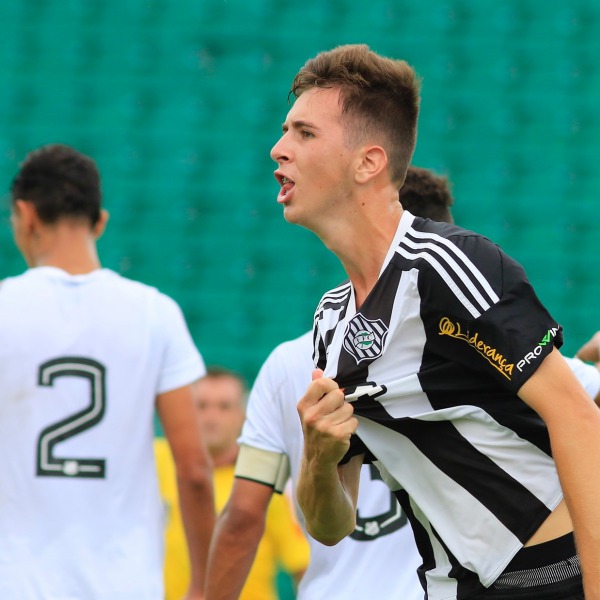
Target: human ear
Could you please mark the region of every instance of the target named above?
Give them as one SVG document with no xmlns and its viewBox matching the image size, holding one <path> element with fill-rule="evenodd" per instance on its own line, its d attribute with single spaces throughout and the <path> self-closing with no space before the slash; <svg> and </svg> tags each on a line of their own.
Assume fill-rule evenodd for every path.
<svg viewBox="0 0 600 600">
<path fill-rule="evenodd" d="M 360 154 L 355 174 L 356 183 L 367 183 L 387 168 L 388 164 L 388 158 L 384 149 L 380 146 L 370 146 L 364 148 Z"/>
<path fill-rule="evenodd" d="M 28 233 L 35 231 L 40 220 L 37 210 L 32 202 L 20 199 L 18 199 L 13 202 L 13 211 L 17 219 L 21 222 L 23 230 Z"/>
<path fill-rule="evenodd" d="M 96 240 L 100 238 L 104 232 L 106 226 L 109 219 L 109 213 L 105 209 L 101 209 L 99 218 L 97 222 L 93 228 L 93 234 Z"/>
</svg>

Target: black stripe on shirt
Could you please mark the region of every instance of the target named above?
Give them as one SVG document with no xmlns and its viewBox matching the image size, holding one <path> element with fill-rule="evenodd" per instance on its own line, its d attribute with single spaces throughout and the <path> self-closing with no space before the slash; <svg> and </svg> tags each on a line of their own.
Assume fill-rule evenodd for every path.
<svg viewBox="0 0 600 600">
<path fill-rule="evenodd" d="M 439 469 L 470 494 L 488 510 L 523 543 L 527 542 L 551 512 L 546 505 L 542 502 L 523 485 L 502 469 L 488 457 L 476 449 L 449 421 L 423 421 L 411 418 L 393 419 L 378 402 L 365 398 L 354 403 L 355 414 L 371 419 L 404 436 L 412 442 L 417 449 Z"/>
</svg>

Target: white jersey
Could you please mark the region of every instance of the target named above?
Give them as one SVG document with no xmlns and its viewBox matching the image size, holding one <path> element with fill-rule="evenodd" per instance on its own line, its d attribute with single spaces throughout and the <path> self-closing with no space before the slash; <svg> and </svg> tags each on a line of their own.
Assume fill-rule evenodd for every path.
<svg viewBox="0 0 600 600">
<path fill-rule="evenodd" d="M 600 391 L 600 372 L 597 368 L 582 361 L 578 358 L 565 357 L 565 359 L 583 387 L 592 398 L 596 398 Z"/>
<path fill-rule="evenodd" d="M 358 503 L 357 526 L 355 532 L 332 547 L 324 546 L 308 535 L 311 551 L 311 561 L 298 590 L 298 600 L 320 598 L 346 600 L 350 598 L 375 598 L 383 600 L 415 600 L 423 598 L 423 590 L 415 573 L 420 562 L 411 529 L 394 496 L 380 478 L 377 468 L 365 464 L 362 471 Z M 303 444 L 303 436 L 296 406 L 311 380 L 312 364 L 312 337 L 310 332 L 297 339 L 280 345 L 271 354 L 262 367 L 250 395 L 246 420 L 240 440 L 242 444 L 270 452 L 284 454 L 289 458 L 292 481 L 295 488 L 299 473 Z M 299 508 L 298 515 L 302 527 L 306 531 Z"/>
<path fill-rule="evenodd" d="M 162 563 L 162 513 L 153 458 L 153 419 L 156 395 L 189 384 L 204 374 L 204 365 L 175 302 L 153 288 L 126 279 L 105 268 L 74 277 L 55 267 L 39 267 L 0 282 L 0 446 L 4 458 L 0 463 L 0 598 L 10 600 L 163 600 Z"/>
</svg>

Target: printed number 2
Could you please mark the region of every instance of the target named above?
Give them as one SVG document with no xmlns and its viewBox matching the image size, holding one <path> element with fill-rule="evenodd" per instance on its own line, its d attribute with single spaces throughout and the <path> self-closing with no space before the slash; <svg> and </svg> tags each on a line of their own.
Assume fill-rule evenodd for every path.
<svg viewBox="0 0 600 600">
<path fill-rule="evenodd" d="M 56 378 L 69 376 L 87 378 L 90 384 L 91 402 L 85 409 L 47 427 L 40 433 L 37 445 L 37 475 L 57 477 L 105 478 L 105 460 L 85 458 L 58 458 L 53 455 L 53 449 L 56 444 L 80 433 L 99 423 L 104 416 L 106 396 L 105 385 L 105 367 L 97 361 L 79 357 L 63 357 L 43 363 L 39 368 L 38 385 L 52 387 Z"/>
</svg>

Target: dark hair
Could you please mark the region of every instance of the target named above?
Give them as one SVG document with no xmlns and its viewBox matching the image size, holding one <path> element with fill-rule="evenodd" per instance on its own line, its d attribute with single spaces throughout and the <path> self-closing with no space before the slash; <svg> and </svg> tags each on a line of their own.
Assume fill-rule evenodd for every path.
<svg viewBox="0 0 600 600">
<path fill-rule="evenodd" d="M 380 137 L 389 159 L 391 180 L 401 187 L 416 144 L 417 126 L 420 98 L 420 82 L 414 70 L 404 61 L 383 57 L 370 50 L 366 44 L 340 46 L 332 50 L 321 53 L 306 62 L 294 78 L 290 94 L 297 98 L 311 87 L 339 88 L 342 116 L 347 122 L 345 127 L 348 144 L 352 146 L 374 135 Z"/>
<path fill-rule="evenodd" d="M 410 165 L 403 185 L 399 193 L 399 199 L 404 209 L 417 216 L 443 222 L 454 223 L 450 208 L 453 204 L 453 199 L 447 178 L 436 174 L 429 170 Z"/>
<path fill-rule="evenodd" d="M 100 176 L 95 162 L 89 157 L 68 146 L 60 144 L 42 146 L 27 155 L 11 185 L 12 202 L 18 199 L 33 202 L 41 221 L 51 224 L 63 218 L 74 218 L 87 219 L 93 227 L 100 219 L 101 201 Z"/>
</svg>

